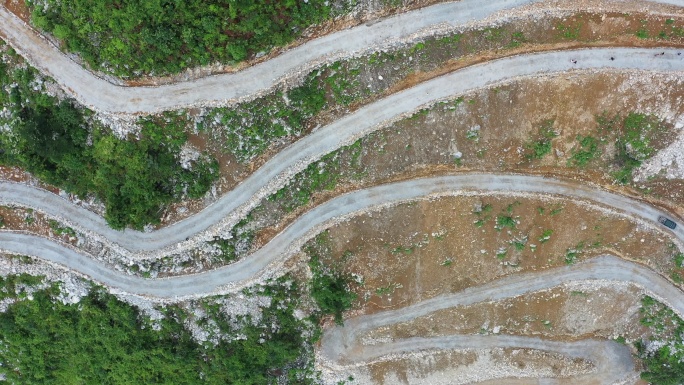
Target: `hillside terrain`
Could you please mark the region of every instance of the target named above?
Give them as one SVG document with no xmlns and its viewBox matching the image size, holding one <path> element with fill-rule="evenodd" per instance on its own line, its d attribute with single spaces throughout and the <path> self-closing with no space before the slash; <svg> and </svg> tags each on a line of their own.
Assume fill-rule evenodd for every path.
<svg viewBox="0 0 684 385">
<path fill-rule="evenodd" d="M 543 0 L 443 1 L 241 1 L 179 2 L 4 0 L 0 5 L 0 253 L 0 379 L 6 383 L 179 384 L 679 384 L 684 377 L 684 1 Z"/>
</svg>

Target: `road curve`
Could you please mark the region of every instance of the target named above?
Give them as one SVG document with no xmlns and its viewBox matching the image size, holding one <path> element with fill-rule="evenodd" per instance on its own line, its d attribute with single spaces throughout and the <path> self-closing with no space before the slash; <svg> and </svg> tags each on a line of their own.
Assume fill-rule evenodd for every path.
<svg viewBox="0 0 684 385">
<path fill-rule="evenodd" d="M 647 268 L 609 255 L 604 255 L 579 264 L 530 273 L 512 275 L 477 287 L 469 288 L 457 293 L 443 295 L 397 310 L 346 319 L 344 327 L 336 326 L 325 330 L 321 340 L 321 355 L 334 369 L 375 360 L 384 355 L 427 349 L 488 349 L 494 347 L 507 347 L 530 348 L 556 352 L 573 357 L 582 357 L 596 363 L 597 372 L 577 377 L 577 383 L 591 383 L 612 384 L 634 373 L 634 367 L 628 348 L 609 341 L 587 340 L 571 343 L 546 341 L 536 338 L 505 336 L 458 336 L 427 338 L 412 338 L 384 344 L 364 346 L 359 343 L 359 337 L 376 328 L 411 320 L 442 309 L 473 304 L 485 301 L 496 301 L 554 287 L 570 281 L 601 280 L 620 281 L 636 284 L 669 306 L 680 315 L 684 314 L 684 293 L 659 275 Z"/>
<path fill-rule="evenodd" d="M 164 298 L 183 297 L 197 295 L 206 295 L 220 290 L 227 285 L 236 290 L 248 284 L 251 280 L 261 277 L 298 250 L 305 242 L 340 218 L 349 217 L 366 210 L 404 201 L 455 194 L 465 190 L 480 191 L 518 192 L 562 195 L 572 198 L 580 198 L 610 206 L 628 215 L 638 217 L 655 224 L 658 216 L 664 213 L 644 203 L 605 191 L 538 176 L 479 174 L 465 174 L 408 180 L 355 191 L 335 198 L 316 207 L 302 215 L 294 222 L 265 245 L 250 255 L 233 264 L 203 273 L 156 280 L 142 279 L 111 270 L 101 263 L 82 253 L 42 237 L 12 232 L 0 232 L 0 249 L 14 254 L 31 255 L 62 265 L 90 276 L 94 280 L 129 293 Z M 684 240 L 683 226 L 679 226 L 673 234 L 680 240 Z"/>
<path fill-rule="evenodd" d="M 237 73 L 211 76 L 195 80 L 154 87 L 123 87 L 112 84 L 94 75 L 66 56 L 33 29 L 5 8 L 0 5 L 0 32 L 14 48 L 34 66 L 50 76 L 65 90 L 85 106 L 100 112 L 129 114 L 152 113 L 184 107 L 207 105 L 217 105 L 254 96 L 268 89 L 290 73 L 318 63 L 352 55 L 420 35 L 429 33 L 428 29 L 439 25 L 441 30 L 452 30 L 469 22 L 483 19 L 497 12 L 540 1 L 536 0 L 492 0 L 485 2 L 478 0 L 462 0 L 458 2 L 439 4 L 387 18 L 371 25 L 362 25 L 327 35 L 292 49 L 272 59 Z M 656 0 L 652 2 L 680 6 L 684 5 L 684 0 Z"/>
<path fill-rule="evenodd" d="M 626 380 L 638 376 L 629 348 L 613 341 L 589 339 L 571 342 L 552 341 L 534 337 L 503 335 L 492 335 L 488 336 L 474 335 L 454 335 L 454 336 L 430 338 L 408 338 L 389 344 L 361 347 L 355 346 L 355 353 L 371 357 L 380 357 L 386 354 L 397 354 L 420 351 L 451 350 L 473 351 L 493 349 L 497 348 L 530 349 L 560 354 L 571 359 L 581 359 L 590 361 L 595 367 L 594 371 L 586 374 L 563 378 L 565 384 L 570 383 L 578 385 L 612 384 L 621 383 Z M 561 382 L 556 378 L 535 377 L 526 379 L 522 383 L 526 385 L 537 384 L 549 385 Z M 489 377 L 485 372 L 479 377 Z M 502 378 L 491 377 L 487 380 Z"/>
<path fill-rule="evenodd" d="M 470 173 L 409 180 L 376 186 L 347 193 L 322 204 L 306 213 L 265 247 L 267 255 L 274 256 L 286 249 L 284 240 L 295 240 L 302 237 L 315 227 L 320 226 L 338 217 L 347 216 L 359 211 L 395 202 L 417 199 L 427 196 L 448 194 L 455 191 L 469 190 L 473 191 L 518 192 L 561 195 L 576 199 L 582 199 L 608 206 L 631 216 L 640 218 L 648 222 L 656 223 L 658 216 L 663 215 L 672 217 L 674 216 L 639 200 L 575 182 L 540 176 L 527 175 L 479 173 Z M 0 182 L 0 203 L 8 203 L 28 206 L 56 217 L 65 218 L 66 223 L 106 242 L 115 242 L 130 250 L 136 251 L 153 249 L 170 245 L 170 240 L 166 238 L 164 229 L 149 233 L 113 230 L 96 214 L 74 205 L 55 194 L 19 183 Z M 684 226 L 679 226 L 673 231 L 676 236 L 684 241 Z M 265 267 L 270 261 L 255 262 L 258 252 L 247 258 L 252 263 L 263 263 L 260 267 Z M 278 246 L 271 247 L 271 243 Z"/>
<path fill-rule="evenodd" d="M 510 57 L 472 66 L 426 82 L 368 105 L 314 132 L 282 150 L 236 187 L 199 213 L 161 229 L 147 233 L 130 230 L 119 232 L 110 230 L 103 219 L 74 207 L 69 208 L 64 200 L 54 199 L 40 203 L 48 195 L 4 182 L 0 187 L 0 201 L 7 203 L 19 202 L 56 215 L 56 211 L 74 213 L 66 217 L 74 221 L 83 220 L 86 228 L 102 235 L 123 248 L 134 252 L 159 249 L 175 245 L 223 220 L 229 216 L 234 224 L 261 200 L 287 183 L 289 176 L 304 169 L 313 161 L 387 124 L 435 102 L 479 88 L 498 83 L 514 78 L 559 73 L 574 69 L 601 69 L 671 71 L 684 71 L 684 55 L 679 56 L 680 50 L 668 49 L 601 48 L 539 53 Z"/>
</svg>

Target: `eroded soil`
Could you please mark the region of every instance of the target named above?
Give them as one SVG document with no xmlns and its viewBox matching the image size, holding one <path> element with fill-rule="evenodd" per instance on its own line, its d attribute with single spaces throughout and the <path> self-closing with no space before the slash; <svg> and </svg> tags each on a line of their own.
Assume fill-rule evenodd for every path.
<svg viewBox="0 0 684 385">
<path fill-rule="evenodd" d="M 400 308 L 446 293 L 454 293 L 516 273 L 536 271 L 578 262 L 604 253 L 608 253 L 647 265 L 668 276 L 675 267 L 673 257 L 677 250 L 665 234 L 594 206 L 560 199 L 517 196 L 483 195 L 450 197 L 404 204 L 353 218 L 329 229 L 326 242 L 312 242 L 324 262 L 354 275 L 359 283 L 353 287 L 358 299 L 350 316 Z"/>
</svg>

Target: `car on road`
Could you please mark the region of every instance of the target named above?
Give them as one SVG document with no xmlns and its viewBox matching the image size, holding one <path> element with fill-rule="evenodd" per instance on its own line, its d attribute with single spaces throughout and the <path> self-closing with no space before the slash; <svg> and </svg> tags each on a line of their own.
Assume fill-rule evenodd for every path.
<svg viewBox="0 0 684 385">
<path fill-rule="evenodd" d="M 658 218 L 658 222 L 671 229 L 675 229 L 677 225 L 674 221 L 663 216 L 659 216 Z"/>
</svg>

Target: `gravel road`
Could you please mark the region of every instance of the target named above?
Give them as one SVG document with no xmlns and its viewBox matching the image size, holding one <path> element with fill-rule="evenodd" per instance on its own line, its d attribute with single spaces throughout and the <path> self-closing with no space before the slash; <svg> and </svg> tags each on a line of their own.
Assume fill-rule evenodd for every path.
<svg viewBox="0 0 684 385">
<path fill-rule="evenodd" d="M 633 218 L 639 218 L 658 226 L 656 218 L 664 213 L 642 202 L 605 191 L 577 184 L 544 177 L 520 175 L 466 174 L 416 179 L 382 185 L 345 194 L 328 201 L 304 214 L 260 249 L 236 263 L 217 269 L 199 274 L 154 280 L 131 277 L 111 269 L 80 252 L 41 237 L 10 232 L 0 232 L 0 249 L 11 253 L 36 256 L 80 272 L 103 284 L 131 293 L 164 298 L 204 295 L 224 289 L 236 290 L 276 270 L 285 259 L 297 252 L 304 243 L 334 222 L 367 210 L 409 200 L 449 195 L 466 190 L 479 191 L 520 192 L 563 195 L 569 198 L 580 198 L 608 206 Z M 684 241 L 684 232 L 681 225 L 671 234 Z"/>
<path fill-rule="evenodd" d="M 0 182 L 0 201 L 25 205 L 62 218 L 76 227 L 92 232 L 132 252 L 149 251 L 183 244 L 190 237 L 228 219 L 233 223 L 264 197 L 284 184 L 289 177 L 320 157 L 380 127 L 441 99 L 518 77 L 574 70 L 634 69 L 652 71 L 684 71 L 684 59 L 676 49 L 653 49 L 603 48 L 533 54 L 506 58 L 470 67 L 416 86 L 369 105 L 315 132 L 282 151 L 236 188 L 211 206 L 195 216 L 154 232 L 112 231 L 100 217 L 47 192 L 20 184 Z M 128 114 L 151 113 L 180 107 L 218 105 L 254 96 L 267 90 L 280 81 L 318 63 L 352 55 L 432 33 L 436 30 L 449 30 L 500 11 L 532 3 L 538 0 L 463 1 L 432 6 L 325 36 L 288 51 L 275 58 L 240 72 L 156 87 L 123 87 L 112 84 L 86 71 L 0 5 L 0 32 L 17 51 L 28 58 L 30 63 L 52 77 L 68 92 L 85 105 L 99 112 Z M 71 248 L 37 236 L 12 232 L 0 232 L 0 249 L 13 253 L 31 255 L 65 266 L 117 290 L 160 299 L 176 299 L 237 290 L 271 271 L 317 232 L 334 221 L 367 209 L 406 200 L 449 194 L 464 190 L 513 191 L 561 195 L 593 201 L 653 223 L 663 212 L 638 201 L 605 191 L 554 179 L 517 175 L 471 174 L 420 179 L 374 187 L 340 196 L 308 212 L 254 254 L 230 266 L 199 274 L 163 279 L 143 279 L 118 272 Z M 634 375 L 634 364 L 627 348 L 609 341 L 586 340 L 570 344 L 525 337 L 505 336 L 460 336 L 437 338 L 414 338 L 380 345 L 360 346 L 357 337 L 376 327 L 409 320 L 443 308 L 515 296 L 577 280 L 605 280 L 630 282 L 640 286 L 683 316 L 684 312 L 684 294 L 662 277 L 645 267 L 607 255 L 580 264 L 531 274 L 516 275 L 450 295 L 442 296 L 401 309 L 347 320 L 345 327 L 327 328 L 322 339 L 321 353 L 331 366 L 338 367 L 366 362 L 384 355 L 426 349 L 486 349 L 494 347 L 534 348 L 592 360 L 597 366 L 597 372 L 575 378 L 576 383 L 614 383 Z M 684 240 L 684 232 L 681 225 L 674 234 L 680 241 Z M 665 0 L 656 2 L 682 6 L 684 1 Z M 550 384 L 554 379 L 537 379 Z"/>
<path fill-rule="evenodd" d="M 601 280 L 629 282 L 638 285 L 654 297 L 660 299 L 681 316 L 684 312 L 684 294 L 661 276 L 642 266 L 608 255 L 604 255 L 579 264 L 532 273 L 514 275 L 480 286 L 466 289 L 458 293 L 439 296 L 398 310 L 357 317 L 346 320 L 344 327 L 336 326 L 325 330 L 321 342 L 321 357 L 332 367 L 338 369 L 342 367 L 370 361 L 384 355 L 402 353 L 424 349 L 468 349 L 477 350 L 501 347 L 533 348 L 591 360 L 598 367 L 594 373 L 574 378 L 572 383 L 583 384 L 612 384 L 634 376 L 635 367 L 628 347 L 610 341 L 584 340 L 573 343 L 554 342 L 535 338 L 499 335 L 495 336 L 457 336 L 433 338 L 412 338 L 383 344 L 363 346 L 358 342 L 359 338 L 372 329 L 401 322 L 405 322 L 441 309 L 503 299 L 554 287 L 570 281 Z M 550 384 L 550 379 L 536 379 Z"/>
<path fill-rule="evenodd" d="M 229 228 L 248 213 L 259 201 L 286 184 L 289 178 L 326 154 L 351 143 L 369 133 L 435 102 L 479 88 L 503 82 L 514 78 L 569 71 L 573 69 L 590 70 L 603 70 L 610 68 L 624 70 L 684 71 L 684 57 L 678 49 L 664 49 L 600 48 L 550 52 L 509 57 L 469 67 L 432 80 L 398 93 L 366 106 L 310 134 L 281 151 L 236 187 L 201 212 L 179 222 L 156 231 L 146 233 L 130 230 L 118 232 L 109 229 L 102 218 L 72 206 L 64 200 L 48 198 L 45 192 L 7 183 L 0 184 L 0 203 L 20 203 L 61 217 L 79 227 L 92 231 L 133 252 L 156 250 L 172 246 L 183 248 L 192 243 L 186 239 L 207 230 L 203 236 L 207 239 L 218 233 L 218 227 Z M 186 246 L 176 245 L 183 242 Z"/>
<path fill-rule="evenodd" d="M 362 25 L 327 35 L 287 51 L 279 56 L 236 73 L 211 76 L 195 80 L 154 87 L 124 87 L 113 84 L 94 75 L 62 53 L 46 39 L 4 7 L 0 5 L 0 32 L 14 48 L 34 66 L 57 81 L 63 88 L 83 104 L 99 112 L 131 114 L 148 113 L 193 106 L 222 105 L 232 101 L 253 97 L 292 75 L 322 62 L 328 62 L 418 37 L 433 34 L 437 31 L 450 31 L 469 22 L 484 19 L 498 12 L 538 2 L 539 0 L 464 0 L 457 2 L 440 4 L 401 14 L 373 23 Z M 680 6 L 684 4 L 684 0 L 660 0 L 652 2 Z M 498 72 L 483 72 L 495 76 Z"/>
<path fill-rule="evenodd" d="M 482 173 L 463 174 L 416 179 L 377 186 L 348 193 L 328 201 L 306 213 L 264 247 L 266 259 L 256 257 L 264 253 L 258 252 L 244 259 L 253 265 L 259 265 L 259 271 L 287 249 L 289 244 L 300 244 L 308 233 L 342 217 L 384 205 L 430 196 L 445 195 L 464 190 L 478 191 L 519 192 L 562 195 L 569 198 L 586 200 L 604 205 L 633 217 L 655 224 L 659 215 L 676 218 L 671 214 L 638 200 L 597 188 L 555 178 L 527 175 L 506 175 Z M 19 183 L 0 182 L 0 203 L 16 204 L 32 208 L 63 219 L 68 225 L 88 233 L 103 242 L 113 242 L 131 251 L 152 250 L 173 245 L 177 238 L 170 234 L 168 229 L 177 229 L 181 232 L 180 239 L 189 236 L 211 225 L 211 220 L 217 220 L 213 214 L 222 210 L 221 206 L 212 210 L 205 210 L 190 219 L 204 219 L 201 226 L 182 221 L 170 227 L 148 233 L 127 230 L 122 232 L 110 229 L 100 216 L 75 205 L 52 193 Z M 684 241 L 684 226 L 679 226 L 673 231 L 676 236 Z M 172 250 L 178 250 L 180 246 L 176 245 Z M 204 213 L 213 215 L 204 218 Z"/>
</svg>

